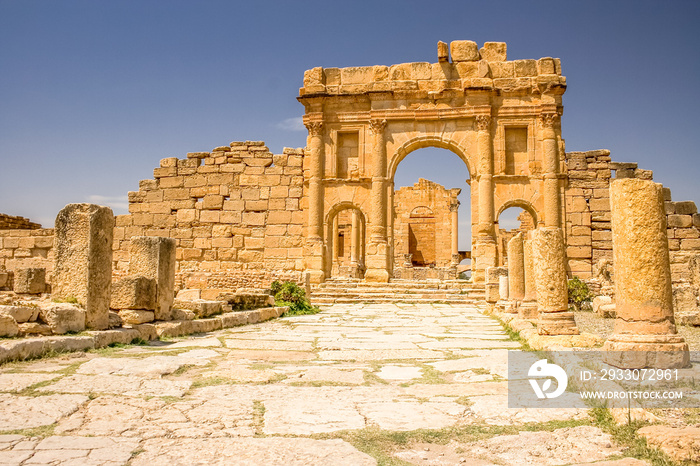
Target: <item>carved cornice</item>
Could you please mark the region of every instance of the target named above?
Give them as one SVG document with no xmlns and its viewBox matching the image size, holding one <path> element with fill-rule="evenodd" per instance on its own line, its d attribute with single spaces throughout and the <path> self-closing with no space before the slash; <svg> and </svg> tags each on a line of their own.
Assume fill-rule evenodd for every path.
<svg viewBox="0 0 700 466">
<path fill-rule="evenodd" d="M 475 119 L 476 127 L 478 131 L 487 131 L 490 129 L 491 121 L 491 116 L 489 115 L 475 115 Z"/>
<path fill-rule="evenodd" d="M 375 135 L 382 134 L 384 131 L 387 125 L 387 120 L 385 119 L 371 119 L 369 122 L 369 128 L 371 133 Z"/>
<path fill-rule="evenodd" d="M 308 130 L 310 135 L 313 136 L 318 136 L 322 134 L 323 122 L 317 121 L 313 122 L 309 122 L 305 123 L 305 125 Z"/>
</svg>

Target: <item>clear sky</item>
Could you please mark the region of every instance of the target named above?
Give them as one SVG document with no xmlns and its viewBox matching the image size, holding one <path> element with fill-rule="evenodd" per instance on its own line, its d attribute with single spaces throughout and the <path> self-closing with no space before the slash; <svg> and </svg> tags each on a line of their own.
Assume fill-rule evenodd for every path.
<svg viewBox="0 0 700 466">
<path fill-rule="evenodd" d="M 674 200 L 700 200 L 697 184 L 700 179 L 700 1 L 540 1 L 337 1 L 95 0 L 0 0 L 0 211 L 51 226 L 58 210 L 70 202 L 94 202 L 111 205 L 117 213 L 125 213 L 126 192 L 138 189 L 138 180 L 150 178 L 161 157 L 184 157 L 188 151 L 206 151 L 235 140 L 264 140 L 276 154 L 284 147 L 304 147 L 306 134 L 298 122 L 304 108 L 296 101 L 304 70 L 317 66 L 340 67 L 424 61 L 435 62 L 437 40 L 507 41 L 509 59 L 560 57 L 569 86 L 564 98 L 563 133 L 568 150 L 610 149 L 615 161 L 636 161 L 673 190 Z M 399 169 L 397 184 L 412 184 L 420 177 L 432 178 L 450 187 L 464 187 L 466 169 L 430 162 L 409 156 Z"/>
</svg>

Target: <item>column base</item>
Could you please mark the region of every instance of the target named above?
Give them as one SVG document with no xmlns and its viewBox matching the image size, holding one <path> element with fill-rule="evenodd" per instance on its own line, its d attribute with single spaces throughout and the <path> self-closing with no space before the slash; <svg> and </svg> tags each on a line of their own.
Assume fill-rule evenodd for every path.
<svg viewBox="0 0 700 466">
<path fill-rule="evenodd" d="M 508 313 L 515 313 L 516 311 L 516 303 L 513 302 L 509 300 L 498 300 L 495 305 L 497 309 L 503 312 Z"/>
<path fill-rule="evenodd" d="M 384 283 L 388 283 L 390 278 L 388 271 L 383 269 L 369 269 L 369 268 L 365 271 L 364 280 L 367 282 Z"/>
<path fill-rule="evenodd" d="M 539 315 L 538 307 L 536 301 L 525 301 L 520 304 L 517 311 L 519 318 L 526 320 L 535 321 L 538 319 Z"/>
<path fill-rule="evenodd" d="M 667 369 L 682 368 L 690 366 L 689 348 L 683 337 L 676 335 L 639 335 L 613 334 L 605 342 L 603 346 L 604 354 L 603 358 L 606 363 L 616 367 L 633 369 L 650 368 Z"/>
<path fill-rule="evenodd" d="M 560 312 L 543 312 L 539 312 L 539 316 L 537 322 L 538 335 L 579 335 L 579 330 L 576 325 L 573 312 L 564 311 Z"/>
<path fill-rule="evenodd" d="M 321 270 L 312 270 L 311 269 L 304 271 L 308 274 L 309 278 L 309 283 L 312 284 L 320 284 L 324 282 L 326 277 L 325 278 L 325 273 Z"/>
</svg>

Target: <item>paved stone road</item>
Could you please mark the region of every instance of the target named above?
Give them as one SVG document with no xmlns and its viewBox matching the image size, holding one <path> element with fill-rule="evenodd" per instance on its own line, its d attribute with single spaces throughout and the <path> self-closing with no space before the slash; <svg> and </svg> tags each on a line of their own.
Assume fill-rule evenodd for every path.
<svg viewBox="0 0 700 466">
<path fill-rule="evenodd" d="M 146 346 L 136 346 L 6 365 L 0 371 L 0 464 L 143 465 L 205 464 L 372 465 L 377 461 L 332 433 L 368 428 L 401 431 L 471 425 L 511 425 L 588 417 L 577 410 L 507 410 L 507 350 L 520 347 L 508 338 L 498 323 L 472 307 L 445 305 L 330 305 L 319 315 L 294 317 Z M 512 464 L 565 464 L 603 459 L 619 452 L 597 428 L 583 426 L 551 432 L 521 433 L 452 448 L 414 445 L 395 454 L 396 458 L 415 464 Z"/>
</svg>

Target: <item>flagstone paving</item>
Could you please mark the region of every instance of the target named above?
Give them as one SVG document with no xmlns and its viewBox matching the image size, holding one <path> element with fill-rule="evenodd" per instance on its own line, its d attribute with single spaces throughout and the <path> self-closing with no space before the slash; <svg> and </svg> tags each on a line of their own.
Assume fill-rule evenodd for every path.
<svg viewBox="0 0 700 466">
<path fill-rule="evenodd" d="M 437 304 L 336 305 L 326 306 L 321 314 L 293 317 L 141 346 L 115 348 L 36 361 L 8 364 L 0 367 L 0 464 L 113 465 L 203 464 L 374 465 L 377 460 L 346 441 L 351 431 L 391 432 L 476 426 L 511 426 L 588 418 L 586 411 L 571 409 L 507 409 L 507 351 L 520 348 L 495 321 L 472 306 Z M 492 436 L 488 441 L 433 448 L 434 454 L 425 454 L 431 446 L 409 445 L 393 453 L 396 461 L 417 464 L 510 464 L 511 459 L 546 458 L 542 465 L 581 462 L 591 448 L 597 448 L 596 461 L 620 452 L 599 429 L 585 425 L 586 429 L 529 433 L 541 436 Z M 544 455 L 537 447 L 566 444 Z"/>
</svg>

